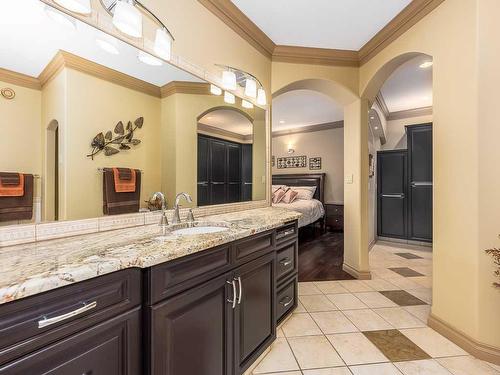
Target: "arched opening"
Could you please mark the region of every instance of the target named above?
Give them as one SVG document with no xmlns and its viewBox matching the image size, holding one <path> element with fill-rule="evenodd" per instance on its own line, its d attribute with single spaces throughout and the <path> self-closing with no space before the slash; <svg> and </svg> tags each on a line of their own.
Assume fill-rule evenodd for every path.
<svg viewBox="0 0 500 375">
<path fill-rule="evenodd" d="M 197 117 L 198 148 L 197 163 L 197 194 L 199 206 L 249 201 L 259 199 L 259 185 L 256 181 L 257 176 L 263 176 L 265 164 L 258 160 L 265 152 L 265 134 L 260 134 L 255 130 L 253 117 L 246 112 L 238 108 L 227 106 L 218 106 L 205 111 Z"/>
<path fill-rule="evenodd" d="M 59 220 L 59 158 L 60 154 L 59 149 L 59 125 L 58 121 L 54 119 L 48 125 L 46 129 L 46 148 L 45 169 L 46 173 L 45 180 L 44 200 L 45 212 L 45 220 L 50 221 Z"/>
<path fill-rule="evenodd" d="M 368 145 L 370 161 L 368 191 L 368 220 L 371 274 L 392 284 L 394 288 L 402 289 L 425 303 L 430 304 L 432 291 L 433 189 L 433 145 L 432 141 L 433 105 L 433 58 L 427 54 L 415 52 L 408 52 L 395 57 L 383 65 L 368 82 L 361 96 L 371 104 L 368 116 Z"/>
</svg>

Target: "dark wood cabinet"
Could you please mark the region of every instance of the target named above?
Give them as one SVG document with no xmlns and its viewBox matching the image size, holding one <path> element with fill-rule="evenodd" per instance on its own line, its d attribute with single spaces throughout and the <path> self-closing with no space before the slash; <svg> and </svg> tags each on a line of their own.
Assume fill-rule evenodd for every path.
<svg viewBox="0 0 500 375">
<path fill-rule="evenodd" d="M 34 374 L 59 375 L 81 374 L 90 375 L 136 375 L 142 373 L 140 334 L 141 321 L 140 308 L 136 308 L 132 311 L 121 315 L 64 339 L 0 367 L 0 375 Z"/>
<path fill-rule="evenodd" d="M 333 231 L 343 231 L 344 223 L 344 206 L 341 204 L 332 204 L 326 203 L 325 208 L 326 221 L 325 223 L 326 227 Z"/>
</svg>

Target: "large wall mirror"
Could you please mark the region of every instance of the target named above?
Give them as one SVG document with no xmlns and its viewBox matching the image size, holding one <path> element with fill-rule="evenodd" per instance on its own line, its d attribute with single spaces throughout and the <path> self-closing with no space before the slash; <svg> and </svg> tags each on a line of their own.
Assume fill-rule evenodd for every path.
<svg viewBox="0 0 500 375">
<path fill-rule="evenodd" d="M 266 111 L 258 107 L 243 108 L 239 97 L 234 104 L 225 103 L 223 95 L 211 95 L 209 82 L 158 59 L 110 35 L 36 0 L 5 0 L 0 13 L 0 130 L 0 226 L 36 222 L 83 219 L 107 215 L 137 212 L 155 208 L 147 202 L 154 192 L 165 192 L 170 209 L 176 193 L 187 192 L 194 198 L 191 207 L 260 200 L 266 200 Z"/>
</svg>

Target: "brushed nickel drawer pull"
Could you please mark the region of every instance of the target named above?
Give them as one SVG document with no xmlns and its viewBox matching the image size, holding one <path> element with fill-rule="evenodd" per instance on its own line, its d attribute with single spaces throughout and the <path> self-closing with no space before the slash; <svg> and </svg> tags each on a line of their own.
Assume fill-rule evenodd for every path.
<svg viewBox="0 0 500 375">
<path fill-rule="evenodd" d="M 227 284 L 231 284 L 232 285 L 233 295 L 233 299 L 227 299 L 227 302 L 232 304 L 232 308 L 235 309 L 236 305 L 236 283 L 234 279 L 230 282 L 231 281 L 226 281 Z"/>
<path fill-rule="evenodd" d="M 280 301 L 279 303 L 284 307 L 286 307 L 290 305 L 293 301 L 294 300 L 290 297 L 287 296 L 281 300 Z"/>
<path fill-rule="evenodd" d="M 240 304 L 242 299 L 243 291 L 242 285 L 241 278 L 239 275 L 237 278 L 239 287 L 238 304 L 238 305 Z"/>
<path fill-rule="evenodd" d="M 91 310 L 97 307 L 97 300 L 89 303 L 83 303 L 83 306 L 67 313 L 57 316 L 48 319 L 45 315 L 41 320 L 38 321 L 38 328 L 43 328 L 70 318 L 74 317 Z"/>
<path fill-rule="evenodd" d="M 290 265 L 291 263 L 292 265 L 292 260 L 291 260 L 288 258 L 284 258 L 284 259 L 280 261 L 280 265 L 284 267 L 286 267 Z"/>
</svg>

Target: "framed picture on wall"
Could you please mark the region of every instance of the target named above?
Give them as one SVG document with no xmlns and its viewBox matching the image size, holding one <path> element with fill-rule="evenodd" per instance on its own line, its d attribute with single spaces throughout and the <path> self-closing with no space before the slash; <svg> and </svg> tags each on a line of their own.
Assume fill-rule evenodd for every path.
<svg viewBox="0 0 500 375">
<path fill-rule="evenodd" d="M 309 169 L 312 170 L 320 170 L 322 167 L 322 158 L 320 157 L 313 157 L 309 158 Z"/>
<path fill-rule="evenodd" d="M 278 169 L 299 168 L 305 168 L 307 165 L 307 157 L 305 156 L 296 156 L 292 157 L 281 157 L 277 158 L 277 167 Z"/>
<path fill-rule="evenodd" d="M 374 158 L 373 154 L 369 154 L 369 178 L 373 178 L 375 173 L 375 165 Z"/>
<path fill-rule="evenodd" d="M 275 167 L 275 157 L 273 154 L 272 159 L 272 167 Z"/>
</svg>

